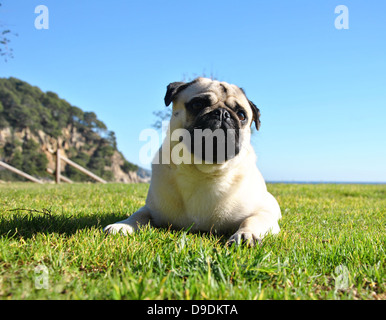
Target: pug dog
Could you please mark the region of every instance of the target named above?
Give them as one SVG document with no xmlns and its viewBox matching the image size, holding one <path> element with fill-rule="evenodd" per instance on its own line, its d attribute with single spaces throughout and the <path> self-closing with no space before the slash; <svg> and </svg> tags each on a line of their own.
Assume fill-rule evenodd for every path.
<svg viewBox="0 0 386 320">
<path fill-rule="evenodd" d="M 267 190 L 265 182 L 256 165 L 256 156 L 250 142 L 251 128 L 253 123 L 258 131 L 260 127 L 260 110 L 247 98 L 243 89 L 227 83 L 200 77 L 190 82 L 173 82 L 168 85 L 165 100 L 166 107 L 173 103 L 172 114 L 165 140 L 156 155 L 152 164 L 152 177 L 145 205 L 125 220 L 106 226 L 104 231 L 108 233 L 121 233 L 126 235 L 138 231 L 142 226 L 150 224 L 157 227 L 188 228 L 193 231 L 213 232 L 232 235 L 227 244 L 238 244 L 245 243 L 252 246 L 258 243 L 268 234 L 276 234 L 281 230 L 277 222 L 281 217 L 281 211 L 277 201 Z"/>
</svg>

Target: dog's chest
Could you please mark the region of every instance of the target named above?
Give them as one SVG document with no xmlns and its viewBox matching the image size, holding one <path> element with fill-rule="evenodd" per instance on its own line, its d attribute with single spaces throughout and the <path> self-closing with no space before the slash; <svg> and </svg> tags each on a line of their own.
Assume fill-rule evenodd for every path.
<svg viewBox="0 0 386 320">
<path fill-rule="evenodd" d="M 182 177 L 178 182 L 181 198 L 183 205 L 183 212 L 181 212 L 189 225 L 194 224 L 192 229 L 209 230 L 212 228 L 218 228 L 224 225 L 234 208 L 230 195 L 232 186 L 221 179 L 198 179 L 195 177 Z"/>
</svg>

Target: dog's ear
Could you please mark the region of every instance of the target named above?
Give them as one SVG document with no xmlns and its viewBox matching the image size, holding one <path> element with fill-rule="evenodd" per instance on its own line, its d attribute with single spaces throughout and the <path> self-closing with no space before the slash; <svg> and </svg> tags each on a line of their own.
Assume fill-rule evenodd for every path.
<svg viewBox="0 0 386 320">
<path fill-rule="evenodd" d="M 253 121 L 255 122 L 255 126 L 257 130 L 259 130 L 261 125 L 260 118 L 260 111 L 252 101 L 248 100 L 249 103 L 251 107 L 253 114 Z"/>
<path fill-rule="evenodd" d="M 195 83 L 200 80 L 199 79 L 199 78 L 196 79 L 190 82 L 184 83 L 186 82 L 174 82 L 170 83 L 167 87 L 167 91 L 164 99 L 166 106 L 169 106 L 173 101 L 176 97 L 178 93 L 179 93 L 186 88 Z"/>
<path fill-rule="evenodd" d="M 260 111 L 253 102 L 249 100 L 246 96 L 246 94 L 243 88 L 240 88 L 240 89 L 243 93 L 247 99 L 252 110 L 253 114 L 253 121 L 255 122 L 255 126 L 258 131 L 261 125 L 260 118 Z"/>
<path fill-rule="evenodd" d="M 167 106 L 169 106 L 179 92 L 186 87 L 186 83 L 184 82 L 171 82 L 167 87 L 167 91 L 164 99 L 166 107 Z"/>
</svg>

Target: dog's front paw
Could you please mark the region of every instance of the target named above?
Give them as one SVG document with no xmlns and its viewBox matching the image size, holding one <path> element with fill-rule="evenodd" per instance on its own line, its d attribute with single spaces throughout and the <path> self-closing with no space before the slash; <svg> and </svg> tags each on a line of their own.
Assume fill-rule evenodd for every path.
<svg viewBox="0 0 386 320">
<path fill-rule="evenodd" d="M 121 223 L 114 223 L 116 224 L 111 224 L 105 227 L 103 231 L 108 234 L 113 234 L 122 233 L 123 235 L 127 235 L 132 233 L 135 231 L 133 227 L 127 224 Z"/>
<path fill-rule="evenodd" d="M 252 247 L 258 244 L 259 246 L 261 243 L 261 238 L 257 236 L 254 232 L 247 230 L 240 230 L 235 233 L 235 234 L 231 236 L 227 242 L 227 245 L 232 245 L 233 243 L 237 245 L 244 244 L 245 244 Z"/>
</svg>

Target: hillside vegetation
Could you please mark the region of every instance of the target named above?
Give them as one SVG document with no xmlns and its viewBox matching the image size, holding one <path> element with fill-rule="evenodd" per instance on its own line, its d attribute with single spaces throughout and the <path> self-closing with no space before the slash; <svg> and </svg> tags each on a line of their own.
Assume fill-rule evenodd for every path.
<svg viewBox="0 0 386 320">
<path fill-rule="evenodd" d="M 43 92 L 38 88 L 16 78 L 0 78 L 0 159 L 32 175 L 39 177 L 47 177 L 46 167 L 54 167 L 54 159 L 51 154 L 59 146 L 63 151 L 64 155 L 98 175 L 107 180 L 114 181 L 119 181 L 118 174 L 124 181 L 123 175 L 138 170 L 137 166 L 125 160 L 122 154 L 118 152 L 116 140 L 114 132 L 109 130 L 94 112 L 86 112 L 62 99 L 54 92 Z M 87 180 L 86 176 L 66 165 L 63 174 L 73 180 L 78 181 Z M 9 172 L 2 170 L 0 174 L 0 179 L 7 180 L 16 180 L 20 179 Z"/>
</svg>

